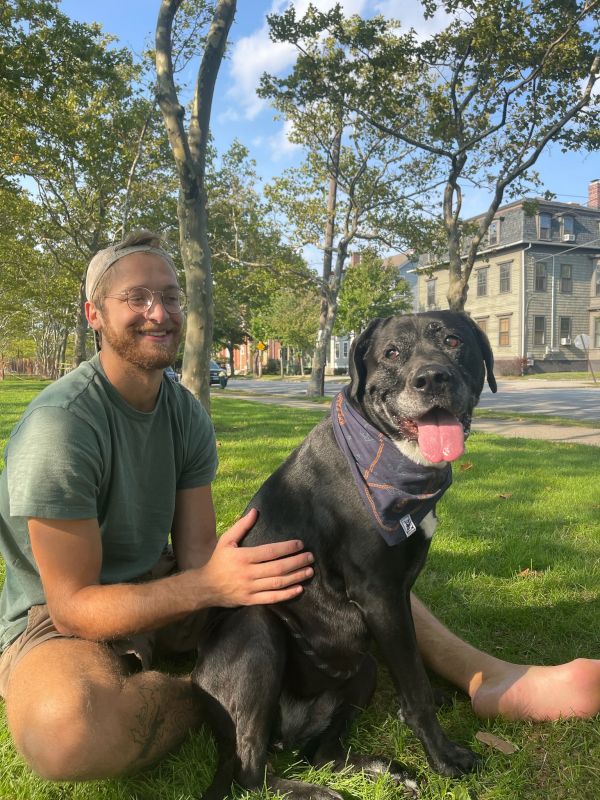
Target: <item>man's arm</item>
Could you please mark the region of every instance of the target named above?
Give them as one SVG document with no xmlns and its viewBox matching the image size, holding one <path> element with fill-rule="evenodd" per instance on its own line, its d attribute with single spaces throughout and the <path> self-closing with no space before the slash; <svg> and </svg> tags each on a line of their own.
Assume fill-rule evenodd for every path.
<svg viewBox="0 0 600 800">
<path fill-rule="evenodd" d="M 209 559 L 203 566 L 190 568 L 176 575 L 147 583 L 99 585 L 102 554 L 100 530 L 96 519 L 74 520 L 29 519 L 29 527 L 32 550 L 38 566 L 51 616 L 59 631 L 92 640 L 108 640 L 140 631 L 155 629 L 195 611 L 212 606 L 233 606 L 272 603 L 294 598 L 302 591 L 300 582 L 312 576 L 312 554 L 301 552 L 303 544 L 297 540 L 241 549 L 238 544 L 256 521 L 257 511 L 252 511 L 221 536 Z M 200 548 L 189 552 L 186 558 L 202 560 Z"/>
<path fill-rule="evenodd" d="M 216 531 L 216 519 L 210 485 L 195 488 L 180 490 L 176 493 L 175 513 L 172 525 L 171 534 L 174 553 L 179 570 L 183 570 L 201 567 L 209 560 L 215 548 L 217 542 Z"/>
</svg>

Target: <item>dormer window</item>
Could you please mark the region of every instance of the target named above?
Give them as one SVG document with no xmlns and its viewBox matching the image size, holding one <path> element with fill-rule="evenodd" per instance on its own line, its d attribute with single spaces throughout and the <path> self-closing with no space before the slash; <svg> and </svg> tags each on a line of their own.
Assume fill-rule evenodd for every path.
<svg viewBox="0 0 600 800">
<path fill-rule="evenodd" d="M 494 219 L 490 224 L 488 235 L 488 243 L 490 246 L 497 245 L 500 239 L 500 219 Z"/>
<path fill-rule="evenodd" d="M 541 212 L 538 217 L 539 235 L 539 239 L 549 240 L 551 239 L 552 225 L 552 215 L 547 212 Z"/>
<path fill-rule="evenodd" d="M 575 221 L 573 216 L 569 215 L 564 215 L 561 220 L 562 236 L 562 240 L 566 242 L 575 242 Z"/>
</svg>

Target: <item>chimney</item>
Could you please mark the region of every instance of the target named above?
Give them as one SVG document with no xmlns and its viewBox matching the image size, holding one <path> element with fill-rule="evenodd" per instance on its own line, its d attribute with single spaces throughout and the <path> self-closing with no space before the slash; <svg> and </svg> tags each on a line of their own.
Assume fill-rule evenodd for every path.
<svg viewBox="0 0 600 800">
<path fill-rule="evenodd" d="M 600 210 L 600 179 L 595 179 L 590 182 L 588 188 L 588 206 L 592 208 Z"/>
</svg>

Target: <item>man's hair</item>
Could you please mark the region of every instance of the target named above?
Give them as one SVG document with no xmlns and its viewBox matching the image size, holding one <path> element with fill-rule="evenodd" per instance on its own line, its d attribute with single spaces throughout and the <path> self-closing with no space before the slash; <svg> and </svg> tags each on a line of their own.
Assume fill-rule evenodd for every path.
<svg viewBox="0 0 600 800">
<path fill-rule="evenodd" d="M 115 252 L 131 247 L 150 247 L 156 249 L 164 249 L 163 241 L 161 236 L 155 232 L 148 229 L 138 229 L 130 232 L 120 241 L 112 246 Z M 97 308 L 103 310 L 104 300 L 111 290 L 114 274 L 112 269 L 107 269 L 99 280 L 93 293 L 93 301 Z"/>
</svg>

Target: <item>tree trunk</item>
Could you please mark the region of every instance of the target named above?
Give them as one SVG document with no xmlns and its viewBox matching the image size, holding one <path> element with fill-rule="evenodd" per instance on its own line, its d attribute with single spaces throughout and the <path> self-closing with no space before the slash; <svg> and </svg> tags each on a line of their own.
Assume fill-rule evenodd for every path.
<svg viewBox="0 0 600 800">
<path fill-rule="evenodd" d="M 85 304 L 86 300 L 85 293 L 85 282 L 83 279 L 80 284 L 77 316 L 76 319 L 73 366 L 77 367 L 83 362 L 87 360 L 86 340 L 88 324 L 85 313 Z"/>
<path fill-rule="evenodd" d="M 343 128 L 341 124 L 336 132 L 332 148 L 331 158 L 332 166 L 329 181 L 327 207 L 327 218 L 325 234 L 323 269 L 323 286 L 321 294 L 321 302 L 319 328 L 312 363 L 312 369 L 307 388 L 307 397 L 324 396 L 324 382 L 327 353 L 331 336 L 331 326 L 327 335 L 328 322 L 331 311 L 330 305 L 337 303 L 337 293 L 334 297 L 331 292 L 330 282 L 332 273 L 338 182 L 341 143 Z M 334 321 L 337 308 L 333 308 Z"/>
<path fill-rule="evenodd" d="M 178 206 L 181 257 L 185 268 L 188 303 L 187 327 L 183 363 L 183 382 L 210 412 L 209 366 L 212 344 L 214 313 L 212 299 L 211 255 L 207 233 L 205 181 L 205 168 L 213 94 L 217 76 L 236 8 L 236 0 L 218 0 L 208 35 L 196 82 L 188 132 L 184 126 L 184 109 L 178 98 L 173 69 L 172 34 L 173 19 L 181 5 L 181 0 L 162 0 L 158 15 L 156 33 L 156 51 L 157 99 L 164 118 L 167 134 L 177 168 L 180 188 Z"/>
<path fill-rule="evenodd" d="M 202 403 L 206 409 L 210 409 L 209 372 L 213 333 L 214 314 L 212 296 L 211 256 L 207 235 L 207 222 L 205 204 L 205 198 L 201 195 L 197 197 L 185 198 L 181 190 L 178 205 L 178 212 L 180 235 L 180 251 L 185 270 L 188 303 L 187 326 L 183 357 L 182 382 Z"/>
</svg>

